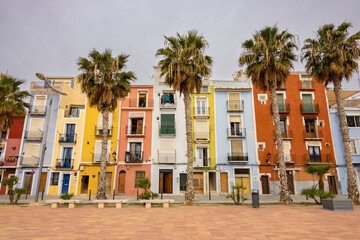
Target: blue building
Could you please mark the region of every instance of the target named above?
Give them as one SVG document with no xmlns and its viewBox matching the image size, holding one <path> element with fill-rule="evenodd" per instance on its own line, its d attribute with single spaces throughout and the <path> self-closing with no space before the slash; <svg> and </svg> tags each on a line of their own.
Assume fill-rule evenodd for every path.
<svg viewBox="0 0 360 240">
<path fill-rule="evenodd" d="M 242 192 L 245 194 L 250 194 L 252 190 L 259 190 L 259 179 L 258 160 L 256 142 L 256 136 L 252 86 L 250 79 L 243 76 L 233 81 L 213 81 L 215 94 L 215 114 L 216 156 L 217 162 L 216 166 L 218 182 L 218 193 L 223 194 L 232 192 L 232 186 L 237 184 L 242 185 L 247 188 Z"/>
<path fill-rule="evenodd" d="M 340 182 L 341 188 L 338 187 L 338 193 L 346 195 L 348 194 L 347 189 L 347 178 L 346 161 L 344 147 L 342 140 L 342 137 L 340 129 L 338 115 L 334 98 L 333 97 L 333 92 L 328 90 L 328 94 L 330 109 L 330 116 L 332 135 L 335 149 L 336 161 L 337 165 L 338 177 Z M 360 158 L 360 99 L 354 99 L 350 100 L 344 100 L 344 107 L 347 118 L 347 122 L 349 130 L 350 145 L 351 149 L 353 163 L 354 167 L 357 177 L 359 184 Z M 346 95 L 353 94 L 360 91 L 344 91 Z"/>
</svg>

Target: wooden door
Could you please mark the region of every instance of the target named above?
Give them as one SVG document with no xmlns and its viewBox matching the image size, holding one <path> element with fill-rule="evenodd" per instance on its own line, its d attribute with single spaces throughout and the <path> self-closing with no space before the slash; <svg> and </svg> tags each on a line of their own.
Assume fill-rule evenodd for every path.
<svg viewBox="0 0 360 240">
<path fill-rule="evenodd" d="M 47 173 L 45 172 L 44 171 L 41 175 L 39 190 L 39 192 L 42 192 L 43 190 L 45 191 L 47 177 Z"/>
<path fill-rule="evenodd" d="M 123 171 L 119 173 L 119 178 L 118 189 L 118 193 L 124 193 L 125 189 L 125 184 L 126 172 Z"/>
<path fill-rule="evenodd" d="M 329 191 L 334 194 L 337 194 L 336 182 L 335 177 L 336 176 L 328 176 Z"/>
<path fill-rule="evenodd" d="M 31 193 L 32 188 L 33 174 L 32 174 L 29 172 L 28 171 L 25 175 L 25 180 L 24 187 L 22 188 L 26 189 L 28 194 L 30 195 Z"/>
<path fill-rule="evenodd" d="M 287 183 L 289 190 L 290 194 L 295 194 L 294 189 L 294 182 L 293 175 L 293 171 L 287 171 Z"/>
<path fill-rule="evenodd" d="M 199 173 L 194 173 L 194 189 L 195 193 L 202 194 L 204 193 L 203 182 L 203 173 L 201 172 Z"/>
<path fill-rule="evenodd" d="M 240 190 L 241 194 L 250 194 L 251 192 L 250 177 L 235 177 L 235 184 L 241 185 L 247 189 L 244 190 Z"/>
<path fill-rule="evenodd" d="M 81 194 L 88 194 L 88 188 L 89 180 L 89 176 L 82 176 L 82 181 L 81 179 L 82 184 L 81 189 Z"/>
<path fill-rule="evenodd" d="M 164 176 L 164 193 L 172 193 L 172 173 L 165 173 Z"/>
<path fill-rule="evenodd" d="M 106 172 L 106 194 L 111 195 L 112 195 L 111 187 L 112 183 L 111 185 L 112 179 L 112 173 L 110 172 Z"/>
<path fill-rule="evenodd" d="M 268 176 L 261 176 L 262 188 L 262 194 L 270 194 L 269 189 L 269 180 Z"/>
<path fill-rule="evenodd" d="M 226 172 L 221 172 L 220 175 L 221 192 L 222 193 L 228 193 L 228 173 Z"/>
</svg>

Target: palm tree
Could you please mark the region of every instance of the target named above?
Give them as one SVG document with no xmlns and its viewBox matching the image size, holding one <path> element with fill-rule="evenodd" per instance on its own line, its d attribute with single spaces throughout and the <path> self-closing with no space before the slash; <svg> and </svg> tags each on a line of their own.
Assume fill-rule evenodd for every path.
<svg viewBox="0 0 360 240">
<path fill-rule="evenodd" d="M 273 114 L 273 122 L 275 129 L 275 139 L 279 158 L 280 180 L 280 202 L 287 205 L 292 202 L 287 183 L 286 169 L 284 157 L 284 150 L 281 132 L 279 110 L 276 91 L 277 86 L 285 84 L 290 71 L 293 67 L 293 61 L 297 60 L 293 51 L 298 48 L 295 42 L 295 36 L 290 33 L 286 30 L 280 32 L 276 25 L 272 27 L 266 27 L 253 35 L 253 39 L 249 39 L 242 44 L 244 50 L 239 57 L 239 62 L 240 66 L 247 65 L 246 72 L 247 76 L 250 77 L 254 85 L 261 90 L 265 91 L 269 89 L 270 93 L 271 106 Z"/>
<path fill-rule="evenodd" d="M 185 195 L 185 205 L 192 205 L 194 201 L 193 170 L 192 128 L 191 115 L 191 94 L 196 90 L 199 94 L 202 83 L 202 79 L 210 75 L 211 71 L 212 58 L 205 53 L 205 49 L 209 46 L 203 35 L 199 35 L 196 30 L 191 30 L 185 35 L 180 35 L 179 33 L 174 37 L 169 37 L 165 36 L 165 48 L 161 48 L 157 50 L 156 56 L 162 56 L 165 58 L 161 60 L 160 59 L 159 64 L 161 68 L 161 76 L 165 76 L 165 82 L 176 91 L 178 91 L 184 95 L 186 130 L 187 152 L 187 185 Z"/>
<path fill-rule="evenodd" d="M 26 111 L 25 107 L 29 109 L 30 105 L 24 101 L 26 97 L 30 97 L 31 95 L 29 92 L 20 90 L 20 85 L 24 83 L 24 81 L 20 81 L 15 78 L 5 75 L 1 74 L 0 77 L 0 130 L 5 130 L 10 129 L 13 124 L 14 117 L 23 117 L 26 115 Z"/>
<path fill-rule="evenodd" d="M 80 57 L 78 60 L 78 69 L 83 72 L 79 76 L 78 80 L 81 86 L 82 92 L 86 94 L 89 100 L 90 106 L 96 106 L 98 110 L 102 112 L 103 117 L 102 146 L 100 161 L 100 170 L 97 194 L 97 199 L 106 199 L 106 159 L 108 140 L 108 128 L 109 112 L 112 112 L 117 106 L 118 100 L 126 96 L 130 90 L 130 82 L 136 79 L 134 73 L 130 71 L 126 72 L 122 70 L 126 67 L 129 55 L 122 54 L 116 57 L 112 57 L 111 50 L 106 49 L 104 53 L 100 53 L 94 49 L 89 54 L 89 59 Z"/>
<path fill-rule="evenodd" d="M 345 153 L 347 169 L 347 179 L 348 197 L 352 199 L 353 203 L 358 204 L 359 202 L 359 192 L 357 186 L 357 180 L 353 165 L 352 160 L 346 115 L 344 111 L 344 105 L 342 97 L 342 88 L 341 83 L 344 78 L 348 80 L 350 79 L 353 73 L 358 71 L 358 61 L 360 58 L 360 32 L 350 36 L 348 30 L 352 24 L 348 22 L 344 22 L 336 28 L 333 24 L 328 24 L 323 26 L 318 30 L 314 39 L 309 38 L 305 40 L 305 43 L 302 49 L 303 53 L 302 58 L 306 63 L 306 68 L 311 74 L 315 76 L 317 81 L 324 84 L 333 83 L 337 106 L 338 115 Z"/>
<path fill-rule="evenodd" d="M 324 183 L 323 178 L 324 174 L 328 172 L 331 166 L 327 164 L 321 164 L 317 165 L 311 165 L 307 166 L 306 171 L 306 172 L 310 174 L 314 174 L 318 176 L 319 178 L 319 183 L 318 181 L 319 189 L 323 191 L 324 191 Z"/>
</svg>

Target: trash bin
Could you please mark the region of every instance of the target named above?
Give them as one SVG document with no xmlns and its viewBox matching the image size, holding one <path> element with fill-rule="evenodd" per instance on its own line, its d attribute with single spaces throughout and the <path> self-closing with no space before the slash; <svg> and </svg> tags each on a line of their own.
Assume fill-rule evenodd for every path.
<svg viewBox="0 0 360 240">
<path fill-rule="evenodd" d="M 253 208 L 259 208 L 259 191 L 257 190 L 252 190 L 252 204 Z"/>
</svg>

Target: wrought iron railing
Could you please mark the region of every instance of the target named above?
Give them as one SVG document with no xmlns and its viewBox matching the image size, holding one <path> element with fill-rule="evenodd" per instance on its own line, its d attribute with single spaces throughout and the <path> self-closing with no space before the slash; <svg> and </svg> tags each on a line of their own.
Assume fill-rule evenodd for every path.
<svg viewBox="0 0 360 240">
<path fill-rule="evenodd" d="M 43 132 L 41 131 L 25 131 L 24 139 L 27 140 L 31 140 L 38 141 L 42 140 Z"/>
<path fill-rule="evenodd" d="M 231 162 L 247 162 L 248 160 L 248 154 L 246 153 L 236 153 L 232 152 L 234 153 L 228 153 L 228 161 Z"/>
<path fill-rule="evenodd" d="M 46 111 L 46 106 L 33 105 L 32 108 L 31 106 L 28 113 L 31 115 L 45 115 Z"/>
<path fill-rule="evenodd" d="M 235 128 L 227 128 L 227 131 L 228 137 L 245 137 L 246 135 L 246 128 L 237 128 L 233 127 Z"/>
<path fill-rule="evenodd" d="M 143 161 L 143 152 L 141 151 L 131 152 L 133 151 L 127 151 L 125 154 L 125 162 L 128 163 L 142 163 Z"/>
<path fill-rule="evenodd" d="M 60 134 L 59 137 L 59 143 L 76 143 L 76 140 L 77 134 Z"/>
<path fill-rule="evenodd" d="M 227 103 L 227 110 L 230 111 L 243 111 L 244 109 L 244 101 L 242 100 L 229 100 L 225 103 Z"/>
<path fill-rule="evenodd" d="M 60 169 L 73 169 L 73 165 L 74 159 L 66 158 L 64 159 L 57 159 L 56 161 L 55 168 Z"/>
</svg>

